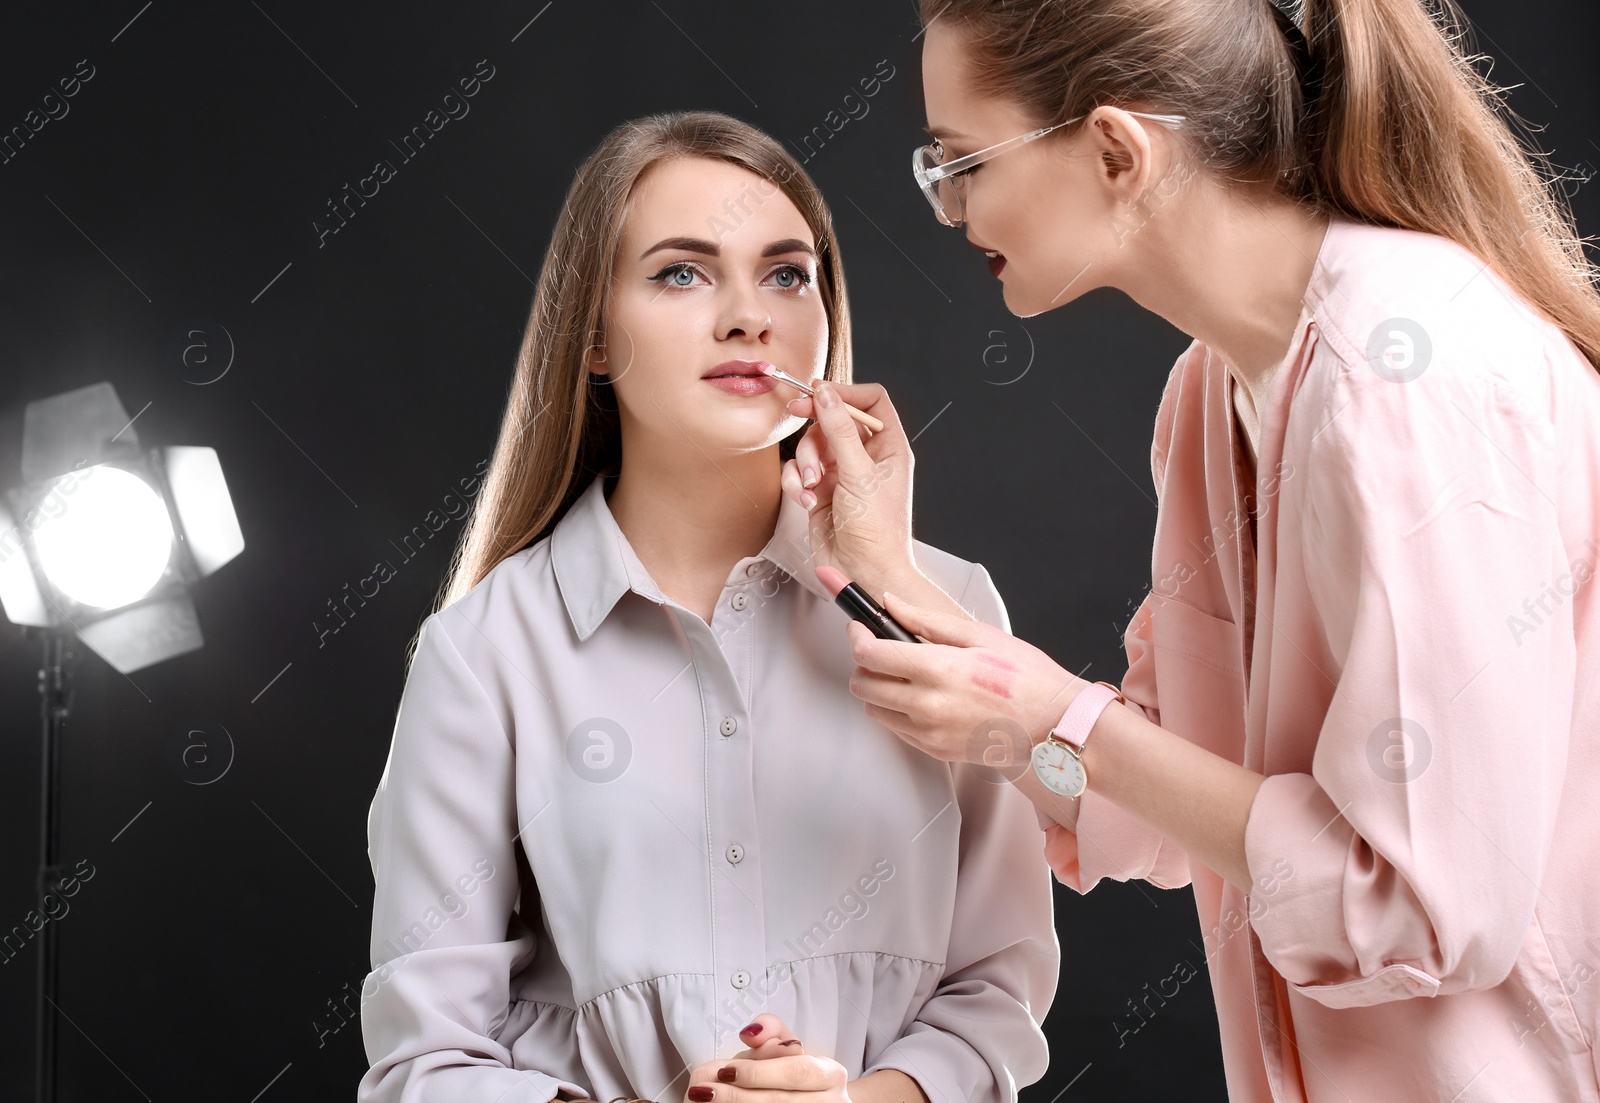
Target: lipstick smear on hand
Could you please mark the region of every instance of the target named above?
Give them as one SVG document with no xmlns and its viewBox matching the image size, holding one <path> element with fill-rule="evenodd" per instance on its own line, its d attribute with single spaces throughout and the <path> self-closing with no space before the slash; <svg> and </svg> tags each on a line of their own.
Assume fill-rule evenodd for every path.
<svg viewBox="0 0 1600 1103">
<path fill-rule="evenodd" d="M 1000 697 L 1010 699 L 1013 695 L 1011 691 L 1012 679 L 1002 675 L 978 670 L 971 675 L 972 682 L 980 688 Z"/>
</svg>

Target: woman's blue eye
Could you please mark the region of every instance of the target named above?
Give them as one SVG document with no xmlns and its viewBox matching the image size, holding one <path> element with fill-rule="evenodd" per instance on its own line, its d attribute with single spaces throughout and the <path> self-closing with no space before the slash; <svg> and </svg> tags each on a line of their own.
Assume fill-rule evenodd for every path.
<svg viewBox="0 0 1600 1103">
<path fill-rule="evenodd" d="M 794 277 L 794 282 L 780 284 L 779 286 L 786 290 L 793 290 L 812 284 L 812 274 L 806 269 L 798 265 L 788 264 L 776 269 L 775 276 L 790 275 Z"/>
<path fill-rule="evenodd" d="M 685 288 L 693 286 L 693 277 L 696 273 L 695 266 L 688 262 L 677 262 L 666 266 L 654 275 L 647 277 L 650 281 L 660 282 L 670 277 L 669 286 Z M 681 275 L 686 275 L 690 277 L 688 281 L 680 281 L 677 277 Z"/>
<path fill-rule="evenodd" d="M 667 265 L 655 274 L 646 278 L 654 282 L 666 282 L 668 286 L 679 288 L 693 287 L 694 277 L 699 271 L 691 262 L 682 261 Z M 788 276 L 793 277 L 786 282 L 780 282 L 779 287 L 784 290 L 798 290 L 813 283 L 813 276 L 806 268 L 793 264 L 784 264 L 774 271 L 774 276 Z M 681 275 L 688 279 L 679 279 Z"/>
</svg>

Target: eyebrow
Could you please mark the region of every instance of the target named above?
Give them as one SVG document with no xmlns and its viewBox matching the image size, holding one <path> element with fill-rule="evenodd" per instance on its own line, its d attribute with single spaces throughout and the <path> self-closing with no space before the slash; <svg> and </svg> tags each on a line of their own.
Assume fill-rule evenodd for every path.
<svg viewBox="0 0 1600 1103">
<path fill-rule="evenodd" d="M 941 141 L 949 139 L 964 139 L 969 136 L 957 131 L 942 127 L 933 127 L 923 126 L 924 131 L 934 138 Z"/>
<path fill-rule="evenodd" d="M 641 260 L 658 251 L 674 249 L 700 253 L 712 256 L 720 255 L 720 244 L 706 240 L 690 237 L 669 237 L 659 242 L 640 255 Z M 766 246 L 760 255 L 766 257 L 793 252 L 802 252 L 815 256 L 815 251 L 810 245 L 800 239 L 791 238 L 775 241 Z"/>
</svg>

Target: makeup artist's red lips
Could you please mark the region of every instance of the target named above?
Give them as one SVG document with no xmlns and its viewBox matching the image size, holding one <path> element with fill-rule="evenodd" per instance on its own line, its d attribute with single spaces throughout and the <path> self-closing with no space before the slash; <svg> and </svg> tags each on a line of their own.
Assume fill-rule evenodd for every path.
<svg viewBox="0 0 1600 1103">
<path fill-rule="evenodd" d="M 989 268 L 992 275 L 998 276 L 1006 263 L 1004 255 L 978 242 L 969 239 L 969 243 L 985 253 L 989 258 Z"/>
</svg>

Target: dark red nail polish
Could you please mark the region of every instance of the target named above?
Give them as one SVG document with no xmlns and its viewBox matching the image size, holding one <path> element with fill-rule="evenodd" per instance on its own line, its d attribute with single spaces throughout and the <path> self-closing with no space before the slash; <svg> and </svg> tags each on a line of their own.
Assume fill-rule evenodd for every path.
<svg viewBox="0 0 1600 1103">
<path fill-rule="evenodd" d="M 689 1099 L 698 1103 L 709 1103 L 713 1098 L 713 1091 L 711 1087 L 706 1085 L 694 1085 L 689 1088 L 687 1094 Z"/>
<path fill-rule="evenodd" d="M 740 1035 L 747 1035 L 751 1037 L 755 1037 L 761 1033 L 764 1028 L 758 1023 L 752 1023 L 740 1031 Z"/>
<path fill-rule="evenodd" d="M 736 1067 L 731 1065 L 721 1067 L 718 1071 L 718 1081 L 730 1083 L 734 1081 L 736 1076 Z"/>
<path fill-rule="evenodd" d="M 798 1039 L 790 1039 L 782 1042 L 779 1044 L 786 1046 L 799 1045 L 800 1043 Z"/>
</svg>

